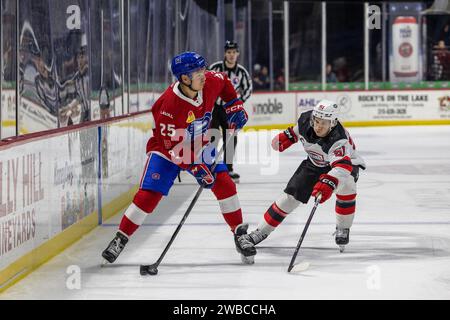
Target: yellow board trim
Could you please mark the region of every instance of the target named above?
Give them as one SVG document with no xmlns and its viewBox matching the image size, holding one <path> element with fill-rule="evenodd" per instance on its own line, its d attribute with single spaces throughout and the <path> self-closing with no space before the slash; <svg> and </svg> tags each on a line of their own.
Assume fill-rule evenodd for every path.
<svg viewBox="0 0 450 320">
<path fill-rule="evenodd" d="M 7 267 L 0 271 L 0 294 L 24 278 L 32 272 L 55 256 L 59 254 L 79 240 L 86 234 L 98 227 L 98 213 L 95 211 L 75 224 L 67 228 L 57 235 L 12 263 Z M 102 207 L 102 214 L 104 221 L 118 213 L 132 201 L 134 195 L 138 189 L 139 185 L 136 185 L 129 190 Z"/>
<path fill-rule="evenodd" d="M 135 186 L 131 188 L 131 189 L 102 207 L 102 217 L 103 221 L 109 219 L 131 203 L 132 200 L 139 187 L 139 185 L 135 185 Z"/>
<path fill-rule="evenodd" d="M 3 128 L 4 127 L 12 127 L 16 125 L 16 121 L 14 120 L 4 120 L 1 123 Z"/>
<path fill-rule="evenodd" d="M 357 127 L 380 126 L 397 126 L 420 125 L 450 125 L 450 119 L 443 119 L 441 120 L 401 120 L 379 121 L 358 121 L 354 122 L 350 121 L 346 122 L 346 121 L 343 122 L 344 126 L 351 127 Z"/>
<path fill-rule="evenodd" d="M 111 126 L 126 127 L 134 128 L 140 130 L 145 133 L 150 132 L 152 128 L 152 123 L 147 121 L 148 122 L 143 122 L 125 123 L 111 124 Z"/>
<path fill-rule="evenodd" d="M 264 130 L 281 129 L 285 129 L 289 127 L 290 126 L 294 126 L 295 124 L 293 123 L 289 123 L 291 124 L 282 124 L 264 125 L 250 126 L 246 126 L 242 129 L 245 131 L 258 130 Z"/>
<path fill-rule="evenodd" d="M 25 277 L 40 266 L 55 256 L 59 254 L 71 245 L 81 239 L 82 236 L 91 231 L 98 225 L 98 214 L 96 210 L 75 224 L 67 228 L 49 240 L 12 263 L 7 267 L 0 271 L 0 293 L 4 291 Z"/>
<path fill-rule="evenodd" d="M 343 121 L 342 124 L 347 127 L 360 127 L 383 126 L 397 126 L 420 125 L 450 125 L 450 119 L 444 119 L 440 120 L 401 120 L 379 121 Z M 260 130 L 285 129 L 290 126 L 294 126 L 294 123 L 290 123 L 288 124 L 276 124 L 268 125 L 248 126 L 244 127 L 243 131 Z"/>
</svg>

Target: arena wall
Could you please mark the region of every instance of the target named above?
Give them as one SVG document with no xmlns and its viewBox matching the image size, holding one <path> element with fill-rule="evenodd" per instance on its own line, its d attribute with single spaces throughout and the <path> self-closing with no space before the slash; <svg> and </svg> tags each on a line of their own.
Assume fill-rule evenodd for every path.
<svg viewBox="0 0 450 320">
<path fill-rule="evenodd" d="M 152 119 L 150 112 L 146 112 L 105 122 L 97 122 L 86 126 L 54 130 L 46 133 L 33 134 L 9 141 L 5 141 L 0 144 L 0 292 L 5 289 L 60 252 L 124 207 L 129 204 L 145 162 L 145 145 L 151 133 Z"/>
</svg>

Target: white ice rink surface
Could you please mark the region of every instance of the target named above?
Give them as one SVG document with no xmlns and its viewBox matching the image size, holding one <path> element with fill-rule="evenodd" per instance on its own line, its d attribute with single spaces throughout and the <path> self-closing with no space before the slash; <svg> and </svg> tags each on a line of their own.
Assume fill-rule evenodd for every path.
<svg viewBox="0 0 450 320">
<path fill-rule="evenodd" d="M 335 228 L 334 197 L 323 205 L 319 205 L 296 261 L 310 262 L 309 270 L 299 274 L 288 274 L 286 271 L 305 222 L 313 205 L 312 201 L 294 211 L 259 247 L 255 265 L 242 265 L 234 247 L 232 235 L 219 212 L 219 207 L 210 191 L 204 191 L 161 265 L 157 276 L 140 276 L 139 264 L 156 262 L 197 189 L 194 179 L 186 176 L 181 184 L 177 183 L 157 210 L 134 235 L 115 264 L 101 268 L 101 253 L 115 233 L 123 213 L 117 215 L 0 295 L 1 299 L 275 299 L 450 299 L 450 126 L 411 126 L 402 127 L 348 128 L 366 162 L 368 169 L 361 172 L 358 184 L 357 212 L 350 236 L 350 243 L 343 254 L 339 253 L 332 234 Z M 267 176 L 267 170 L 262 173 L 261 168 L 268 165 L 247 164 L 239 163 L 235 168 L 241 175 L 238 192 L 246 221 L 250 223 L 250 229 L 254 229 L 267 208 L 282 191 L 290 177 L 305 156 L 298 144 L 279 155 L 279 172 Z M 72 265 L 80 266 L 81 274 L 81 288 L 69 290 L 67 284 L 70 280 L 67 270 Z M 252 134 L 243 133 L 238 148 L 244 149 L 243 140 Z"/>
</svg>

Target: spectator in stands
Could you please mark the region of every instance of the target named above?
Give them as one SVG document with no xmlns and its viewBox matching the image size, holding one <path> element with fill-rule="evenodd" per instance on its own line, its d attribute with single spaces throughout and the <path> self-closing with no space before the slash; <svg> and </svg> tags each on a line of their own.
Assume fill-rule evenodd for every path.
<svg viewBox="0 0 450 320">
<path fill-rule="evenodd" d="M 106 119 L 110 117 L 110 101 L 108 92 L 105 86 L 102 86 L 100 90 L 99 97 L 100 117 L 101 120 Z"/>
<path fill-rule="evenodd" d="M 260 89 L 263 85 L 263 84 L 260 78 L 261 68 L 260 64 L 255 64 L 253 68 L 253 71 L 252 78 L 254 90 L 260 90 Z"/>
<path fill-rule="evenodd" d="M 433 80 L 444 80 L 442 81 L 450 80 L 450 52 L 446 46 L 444 40 L 440 40 L 436 46 L 434 46 L 433 54 L 432 71 L 432 76 Z"/>
<path fill-rule="evenodd" d="M 350 80 L 350 72 L 348 68 L 347 62 L 345 57 L 338 57 L 334 62 L 334 68 L 338 82 L 349 82 Z"/>
<path fill-rule="evenodd" d="M 285 89 L 285 77 L 284 68 L 283 68 L 279 71 L 278 75 L 275 80 L 275 84 L 274 89 L 280 91 L 286 90 Z"/>
<path fill-rule="evenodd" d="M 442 32 L 441 38 L 446 46 L 450 46 L 450 25 L 447 23 L 444 28 Z"/>
<path fill-rule="evenodd" d="M 326 82 L 329 83 L 333 83 L 338 82 L 336 75 L 333 71 L 332 68 L 331 64 L 327 64 L 326 69 Z"/>
<path fill-rule="evenodd" d="M 254 90 L 268 90 L 270 87 L 270 80 L 268 72 L 268 68 L 266 66 L 262 66 L 259 73 L 255 74 L 254 74 L 253 78 Z"/>
</svg>

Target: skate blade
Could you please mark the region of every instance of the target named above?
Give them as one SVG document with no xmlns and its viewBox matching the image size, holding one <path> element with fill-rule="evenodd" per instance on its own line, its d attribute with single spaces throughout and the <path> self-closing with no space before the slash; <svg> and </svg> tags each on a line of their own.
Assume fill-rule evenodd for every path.
<svg viewBox="0 0 450 320">
<path fill-rule="evenodd" d="M 248 265 L 254 264 L 255 260 L 254 262 L 254 256 L 249 256 L 247 257 L 241 254 L 241 261 L 245 264 L 250 264 Z"/>
<path fill-rule="evenodd" d="M 340 245 L 339 248 L 340 253 L 343 253 L 345 249 L 345 246 L 344 245 Z"/>
<path fill-rule="evenodd" d="M 290 272 L 293 272 L 298 273 L 306 271 L 309 268 L 310 264 L 309 262 L 301 262 L 301 263 L 294 265 Z"/>
<path fill-rule="evenodd" d="M 101 263 L 100 267 L 104 267 L 110 264 L 106 259 L 103 259 Z"/>
</svg>

